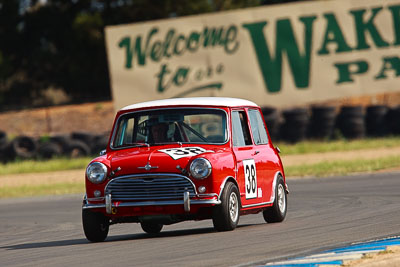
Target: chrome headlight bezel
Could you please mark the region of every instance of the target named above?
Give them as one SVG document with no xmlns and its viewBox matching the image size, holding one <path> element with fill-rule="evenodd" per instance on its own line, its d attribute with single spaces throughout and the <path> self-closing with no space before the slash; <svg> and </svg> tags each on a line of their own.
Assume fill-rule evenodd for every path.
<svg viewBox="0 0 400 267">
<path fill-rule="evenodd" d="M 89 181 L 95 184 L 98 184 L 103 183 L 107 176 L 108 170 L 106 165 L 100 162 L 94 162 L 90 164 L 89 164 L 86 170 L 86 175 Z"/>
<path fill-rule="evenodd" d="M 212 166 L 209 160 L 208 160 L 204 158 L 195 158 L 190 165 L 190 168 L 189 168 L 191 176 L 197 179 L 204 179 L 208 177 L 211 174 L 212 170 Z"/>
</svg>

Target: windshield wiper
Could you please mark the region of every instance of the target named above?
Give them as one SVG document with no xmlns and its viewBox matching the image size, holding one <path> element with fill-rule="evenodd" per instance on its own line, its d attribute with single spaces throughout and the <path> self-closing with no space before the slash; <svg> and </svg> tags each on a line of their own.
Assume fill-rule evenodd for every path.
<svg viewBox="0 0 400 267">
<path fill-rule="evenodd" d="M 182 146 L 182 142 L 176 141 L 166 141 L 164 142 L 150 143 L 150 145 L 160 145 L 173 144 L 177 144 L 181 146 Z"/>
<path fill-rule="evenodd" d="M 130 146 L 137 147 L 149 147 L 151 146 L 147 143 L 133 143 L 129 145 L 132 145 Z"/>
</svg>

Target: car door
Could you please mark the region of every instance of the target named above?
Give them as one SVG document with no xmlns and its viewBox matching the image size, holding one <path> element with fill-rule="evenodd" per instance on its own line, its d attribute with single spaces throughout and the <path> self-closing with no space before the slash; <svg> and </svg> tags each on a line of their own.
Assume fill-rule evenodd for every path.
<svg viewBox="0 0 400 267">
<path fill-rule="evenodd" d="M 262 194 L 262 199 L 263 203 L 269 202 L 271 200 L 274 176 L 277 168 L 276 163 L 275 156 L 275 152 L 270 144 L 264 121 L 260 113 L 259 109 L 248 109 L 248 113 L 252 137 L 254 144 L 254 149 L 257 154 L 257 161 L 256 165 L 257 169 L 257 179 L 259 186 L 259 195 Z"/>
<path fill-rule="evenodd" d="M 258 178 L 259 172 L 258 168 L 259 166 L 260 157 L 255 149 L 251 136 L 249 126 L 247 115 L 245 109 L 233 110 L 231 114 L 232 122 L 232 142 L 234 154 L 236 158 L 236 176 L 239 187 L 242 206 L 244 208 L 261 203 L 263 198 L 262 193 Z"/>
</svg>

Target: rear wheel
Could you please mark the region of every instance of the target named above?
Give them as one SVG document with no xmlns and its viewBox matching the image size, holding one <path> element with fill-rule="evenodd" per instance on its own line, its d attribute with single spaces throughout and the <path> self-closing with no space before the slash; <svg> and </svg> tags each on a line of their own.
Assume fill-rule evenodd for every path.
<svg viewBox="0 0 400 267">
<path fill-rule="evenodd" d="M 151 234 L 156 234 L 160 233 L 164 225 L 152 222 L 141 222 L 141 226 L 144 232 Z"/>
<path fill-rule="evenodd" d="M 237 186 L 231 182 L 228 182 L 226 185 L 221 197 L 221 204 L 215 207 L 213 211 L 213 222 L 214 228 L 218 231 L 227 231 L 234 230 L 239 222 L 240 204 L 239 192 Z"/>
<path fill-rule="evenodd" d="M 87 239 L 92 242 L 100 242 L 105 240 L 108 234 L 109 228 L 109 222 L 108 218 L 101 213 L 96 213 L 89 210 L 82 210 L 82 220 L 84 232 Z"/>
<path fill-rule="evenodd" d="M 263 216 L 265 221 L 269 223 L 282 222 L 285 218 L 287 211 L 287 192 L 285 188 L 285 184 L 282 177 L 280 176 L 279 175 L 275 188 L 275 198 L 273 206 L 263 211 Z"/>
</svg>

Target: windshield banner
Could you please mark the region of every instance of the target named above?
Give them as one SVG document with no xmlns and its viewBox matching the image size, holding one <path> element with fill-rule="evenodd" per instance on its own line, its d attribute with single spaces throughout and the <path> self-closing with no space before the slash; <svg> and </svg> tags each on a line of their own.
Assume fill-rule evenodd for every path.
<svg viewBox="0 0 400 267">
<path fill-rule="evenodd" d="M 396 0 L 332 0 L 268 6 L 186 17 L 106 27 L 106 44 L 114 103 L 117 109 L 130 104 L 151 100 L 176 97 L 207 96 L 223 96 L 244 98 L 263 106 L 288 106 L 296 104 L 304 104 L 337 98 L 399 91 L 400 61 L 400 2 Z"/>
</svg>

